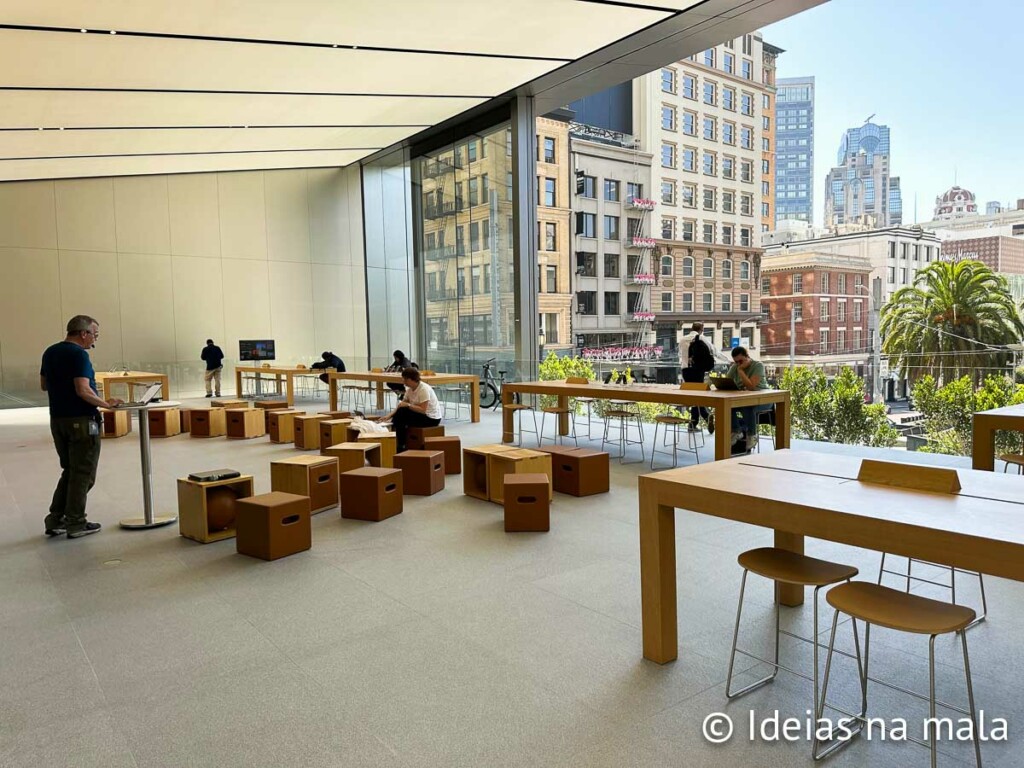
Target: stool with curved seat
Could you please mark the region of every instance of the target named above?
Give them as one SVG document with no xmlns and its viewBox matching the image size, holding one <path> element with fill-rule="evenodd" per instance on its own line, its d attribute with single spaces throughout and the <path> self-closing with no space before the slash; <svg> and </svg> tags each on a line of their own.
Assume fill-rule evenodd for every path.
<svg viewBox="0 0 1024 768">
<path fill-rule="evenodd" d="M 677 416 L 671 413 L 662 413 L 654 417 L 655 426 L 651 454 L 651 469 L 654 469 L 655 455 L 659 454 L 672 456 L 672 468 L 678 466 L 679 437 L 681 431 L 685 434 L 690 445 L 689 448 L 681 448 L 685 452 L 692 452 L 699 464 L 699 455 L 696 443 L 697 436 L 700 435 L 702 447 L 704 445 L 703 432 L 690 431 L 689 427 L 692 423 L 688 414 L 684 416 Z M 663 436 L 663 443 L 667 445 L 667 440 L 670 434 L 672 438 L 672 451 L 657 450 L 657 440 L 659 427 L 664 427 Z"/>
<path fill-rule="evenodd" d="M 521 448 L 523 444 L 523 432 L 532 432 L 538 439 L 538 446 L 540 443 L 540 433 L 537 428 L 536 415 L 535 409 L 531 405 L 516 403 L 511 403 L 502 406 L 504 410 L 508 410 L 513 412 L 513 420 L 518 413 L 519 418 L 518 441 L 516 445 Z M 534 425 L 534 430 L 526 430 L 523 425 L 523 413 L 527 411 L 531 413 Z"/>
<path fill-rule="evenodd" d="M 540 430 L 538 437 L 538 445 L 542 445 L 544 438 L 546 417 L 549 413 L 555 417 L 555 435 L 551 439 L 553 443 L 557 444 L 560 439 L 563 445 L 566 437 L 571 437 L 578 448 L 578 441 L 576 433 L 576 421 L 574 408 L 570 407 L 548 406 L 541 408 L 542 416 Z M 565 415 L 570 419 L 571 425 L 571 433 L 567 435 L 558 435 L 558 428 L 559 416 Z"/>
<path fill-rule="evenodd" d="M 970 717 L 977 766 L 981 766 L 980 745 L 967 642 L 966 631 L 975 621 L 975 611 L 968 607 L 936 600 L 867 582 L 851 582 L 836 587 L 827 594 L 827 602 L 835 609 L 827 654 L 820 701 L 816 710 L 817 718 L 821 717 L 829 682 L 836 630 L 840 613 L 865 623 L 864 662 L 859 669 L 864 710 L 862 721 L 866 718 L 869 681 L 928 702 L 931 722 L 935 723 L 937 704 Z M 929 636 L 929 692 L 927 696 L 879 679 L 869 677 L 870 628 L 873 624 L 900 632 Z M 968 705 L 968 710 L 936 700 L 935 637 L 955 633 L 960 636 L 963 657 Z M 815 734 L 811 753 L 818 759 L 849 744 L 851 739 L 835 740 L 819 752 L 820 741 Z M 932 727 L 927 743 L 908 734 L 906 739 L 930 748 L 932 766 L 937 766 L 937 728 Z"/>
</svg>

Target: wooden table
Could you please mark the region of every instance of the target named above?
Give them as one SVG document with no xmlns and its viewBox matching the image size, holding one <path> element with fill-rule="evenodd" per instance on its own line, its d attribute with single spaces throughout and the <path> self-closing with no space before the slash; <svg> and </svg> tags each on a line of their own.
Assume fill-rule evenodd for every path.
<svg viewBox="0 0 1024 768">
<path fill-rule="evenodd" d="M 364 381 L 375 385 L 377 410 L 383 410 L 385 406 L 384 395 L 384 386 L 389 383 L 402 384 L 401 373 L 391 372 L 348 371 L 346 372 L 329 372 L 329 410 L 337 410 L 337 381 Z M 421 375 L 422 381 L 433 387 L 458 384 L 470 384 L 470 400 L 471 422 L 480 422 L 480 408 L 479 377 L 474 375 L 445 373 Z"/>
<path fill-rule="evenodd" d="M 775 546 L 803 553 L 805 536 L 916 558 L 1024 582 L 1024 486 L 1017 477 L 957 469 L 962 489 L 955 493 L 925 492 L 856 480 L 862 459 L 803 451 L 785 451 L 658 472 L 639 477 L 639 525 L 644 658 L 660 663 L 672 662 L 678 653 L 675 544 L 675 508 L 775 529 Z M 803 603 L 803 588 L 780 585 L 780 602 L 791 606 Z M 900 466 L 897 475 L 908 476 L 914 470 Z"/>
<path fill-rule="evenodd" d="M 973 414 L 972 428 L 973 436 L 973 469 L 993 471 L 995 463 L 995 439 L 997 430 L 1006 430 L 1024 432 L 1024 405 L 1012 405 Z"/>
<path fill-rule="evenodd" d="M 278 367 L 236 366 L 235 371 L 236 397 L 242 398 L 243 394 L 242 384 L 243 374 L 256 377 L 271 376 L 285 381 L 285 396 L 289 407 L 294 406 L 294 377 L 305 375 L 318 375 L 324 371 L 317 369 L 290 367 Z"/>
<path fill-rule="evenodd" d="M 169 377 L 165 374 L 137 371 L 122 371 L 118 372 L 95 372 L 96 385 L 103 388 L 103 396 L 108 399 L 113 396 L 112 389 L 115 384 L 122 384 L 126 386 L 127 394 L 126 401 L 134 400 L 132 393 L 132 385 L 153 384 L 158 383 L 162 386 L 161 400 L 168 400 L 170 396 L 169 389 Z"/>
<path fill-rule="evenodd" d="M 676 385 L 655 385 L 649 384 L 625 386 L 592 382 L 585 384 L 568 384 L 562 380 L 505 383 L 502 389 L 502 406 L 511 404 L 516 393 L 550 395 L 558 397 L 558 407 L 567 408 L 571 397 L 588 397 L 600 399 L 656 403 L 681 407 L 705 407 L 714 411 L 716 424 L 715 443 L 715 460 L 723 460 L 731 457 L 731 414 L 733 409 L 764 404 L 774 404 L 776 408 L 776 448 L 788 448 L 790 444 L 790 392 L 782 390 L 732 391 L 681 389 Z M 503 442 L 512 442 L 514 438 L 512 411 L 503 408 Z M 558 434 L 565 435 L 569 432 L 568 414 L 561 414 L 559 418 Z"/>
</svg>

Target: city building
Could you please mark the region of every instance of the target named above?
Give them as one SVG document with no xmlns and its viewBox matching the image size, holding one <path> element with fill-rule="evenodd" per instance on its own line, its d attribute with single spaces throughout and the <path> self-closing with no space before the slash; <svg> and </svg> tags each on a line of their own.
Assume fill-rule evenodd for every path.
<svg viewBox="0 0 1024 768">
<path fill-rule="evenodd" d="M 866 377 L 869 373 L 871 353 L 871 299 L 869 290 L 872 267 L 868 257 L 806 251 L 797 251 L 764 259 L 761 271 L 761 313 L 764 318 L 761 328 L 762 361 L 781 369 L 791 364 L 824 366 L 827 372 L 836 370 L 840 366 L 854 366 L 859 374 Z"/>
<path fill-rule="evenodd" d="M 942 242 L 941 249 L 941 258 L 948 261 L 975 260 L 980 261 L 994 271 L 1000 273 L 1018 275 L 1024 274 L 1024 238 L 1012 237 L 1000 235 L 962 239 L 949 239 Z"/>
<path fill-rule="evenodd" d="M 762 93 L 762 132 L 761 183 L 762 191 L 761 214 L 761 233 L 767 233 L 775 228 L 777 199 L 776 171 L 777 139 L 777 107 L 776 64 L 778 56 L 785 50 L 766 42 L 763 45 L 763 83 L 767 88 L 767 92 Z"/>
<path fill-rule="evenodd" d="M 815 80 L 813 76 L 806 77 L 782 78 L 777 79 L 776 110 L 776 141 L 775 188 L 776 222 L 792 219 L 803 221 L 809 224 L 813 222 L 814 158 L 814 116 Z"/>
<path fill-rule="evenodd" d="M 572 209 L 574 217 L 572 287 L 576 299 L 572 330 L 576 349 L 640 346 L 650 342 L 649 333 L 650 289 L 655 277 L 649 245 L 642 249 L 633 247 L 633 233 L 642 238 L 650 235 L 651 154 L 637 150 L 632 136 L 573 122 L 570 126 L 570 145 L 575 182 L 572 197 Z"/>
<path fill-rule="evenodd" d="M 1002 205 L 999 201 L 989 201 L 986 205 L 985 215 L 992 215 L 997 214 L 1003 211 L 1004 209 Z"/>
<path fill-rule="evenodd" d="M 925 230 L 934 232 L 942 239 L 969 239 L 999 235 L 1015 237 L 1024 237 L 1024 199 L 1018 199 L 1014 205 L 1000 206 L 999 212 L 954 219 L 937 219 L 915 225 Z"/>
<path fill-rule="evenodd" d="M 712 272 L 703 285 L 660 292 L 674 297 L 671 309 L 654 300 L 655 336 L 659 344 L 683 334 L 685 320 L 710 318 L 707 331 L 722 343 L 723 332 L 754 323 L 758 304 L 756 273 L 762 227 L 770 218 L 774 193 L 773 140 L 774 64 L 780 49 L 764 43 L 760 34 L 748 34 L 723 43 L 634 81 L 634 122 L 641 145 L 655 156 L 652 180 L 656 188 L 653 222 L 662 257 L 673 256 L 671 269 L 676 276 L 684 275 L 683 254 L 697 261 L 711 260 Z M 751 286 L 747 292 L 732 284 L 737 278 L 721 276 L 723 263 L 751 263 Z M 738 309 L 741 292 L 751 309 L 744 313 Z M 684 303 L 686 293 L 693 293 L 693 309 Z M 707 311 L 703 299 L 711 297 Z"/>
<path fill-rule="evenodd" d="M 825 201 L 825 226 L 829 227 L 851 222 L 869 223 L 878 228 L 899 227 L 902 223 L 902 203 L 899 178 L 891 175 L 890 127 L 870 122 L 870 117 L 861 127 L 848 129 L 843 136 L 837 155 L 837 162 L 826 178 Z"/>
<path fill-rule="evenodd" d="M 937 196 L 934 212 L 934 221 L 957 219 L 978 215 L 978 209 L 975 194 L 959 186 L 955 185 L 940 196 Z"/>
<path fill-rule="evenodd" d="M 570 209 L 572 184 L 572 174 L 570 160 L 569 111 L 563 110 L 537 118 L 538 148 L 537 176 L 538 188 L 537 206 L 539 274 L 538 301 L 539 323 L 545 351 L 567 351 L 572 349 L 571 327 L 572 293 L 570 259 L 572 238 Z"/>
</svg>

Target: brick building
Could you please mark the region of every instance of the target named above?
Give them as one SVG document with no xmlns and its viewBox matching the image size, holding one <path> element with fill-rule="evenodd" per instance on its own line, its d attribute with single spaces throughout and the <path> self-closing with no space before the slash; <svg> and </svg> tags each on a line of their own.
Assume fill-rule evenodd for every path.
<svg viewBox="0 0 1024 768">
<path fill-rule="evenodd" d="M 980 261 L 996 272 L 1019 275 L 1024 274 L 1024 239 L 1009 236 L 995 235 L 993 236 L 944 241 L 941 246 L 941 259 L 948 261 L 958 261 L 971 259 Z"/>
</svg>

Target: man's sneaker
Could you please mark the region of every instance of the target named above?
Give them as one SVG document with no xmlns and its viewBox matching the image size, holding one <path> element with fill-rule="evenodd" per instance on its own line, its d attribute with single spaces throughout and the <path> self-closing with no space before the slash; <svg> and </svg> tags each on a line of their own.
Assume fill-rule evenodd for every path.
<svg viewBox="0 0 1024 768">
<path fill-rule="evenodd" d="M 758 441 L 758 437 L 755 433 L 750 435 L 747 435 L 745 439 L 748 452 L 756 448 Z"/>
<path fill-rule="evenodd" d="M 715 418 L 713 413 L 709 413 L 706 420 L 709 435 L 713 435 L 715 430 Z"/>
<path fill-rule="evenodd" d="M 54 537 L 66 534 L 66 529 L 62 527 L 58 528 L 46 529 L 44 534 L 48 537 Z"/>
<path fill-rule="evenodd" d="M 213 394 L 212 393 L 208 393 L 204 396 L 207 398 L 212 398 L 213 396 Z"/>
<path fill-rule="evenodd" d="M 102 525 L 96 522 L 87 522 L 84 528 L 76 531 L 68 531 L 66 535 L 68 539 L 78 538 L 100 532 Z"/>
<path fill-rule="evenodd" d="M 731 436 L 731 445 L 735 446 L 744 438 L 744 434 L 741 432 L 733 432 Z"/>
</svg>

